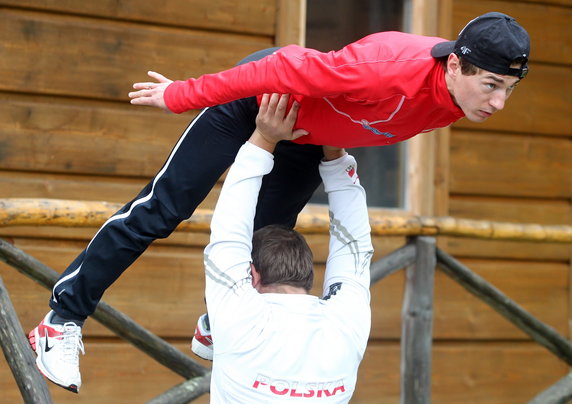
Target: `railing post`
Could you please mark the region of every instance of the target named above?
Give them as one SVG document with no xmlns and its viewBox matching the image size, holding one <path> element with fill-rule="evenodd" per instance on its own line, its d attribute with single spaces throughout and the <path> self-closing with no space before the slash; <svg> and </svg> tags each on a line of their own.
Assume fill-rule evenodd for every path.
<svg viewBox="0 0 572 404">
<path fill-rule="evenodd" d="M 51 396 L 46 383 L 35 365 L 35 358 L 19 321 L 1 277 L 0 278 L 0 343 L 8 364 L 13 374 L 25 403 L 43 404 L 52 403 Z"/>
<path fill-rule="evenodd" d="M 434 281 L 436 261 L 436 243 L 433 237 L 418 236 L 410 239 L 416 246 L 416 260 L 414 264 L 407 267 L 405 293 L 402 313 L 401 360 L 401 404 L 427 404 L 431 402 L 431 358 L 432 336 L 432 316 Z"/>
</svg>

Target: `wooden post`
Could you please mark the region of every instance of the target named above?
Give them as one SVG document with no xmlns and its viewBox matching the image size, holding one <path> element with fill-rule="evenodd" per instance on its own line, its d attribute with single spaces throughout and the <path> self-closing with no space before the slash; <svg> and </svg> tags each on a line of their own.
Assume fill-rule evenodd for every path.
<svg viewBox="0 0 572 404">
<path fill-rule="evenodd" d="M 25 403 L 43 404 L 44 403 L 52 403 L 51 396 L 45 381 L 35 365 L 35 356 L 32 351 L 12 304 L 7 290 L 0 276 L 0 343 L 8 364 L 13 374 Z"/>
<path fill-rule="evenodd" d="M 209 392 L 210 386 L 211 375 L 210 372 L 202 376 L 185 381 L 173 387 L 162 394 L 147 402 L 147 404 L 185 404 L 190 402 L 204 394 Z"/>
<path fill-rule="evenodd" d="M 117 335 L 123 338 L 171 370 L 186 378 L 190 378 L 206 374 L 208 370 L 176 348 L 138 324 L 125 315 L 104 302 L 100 301 L 95 312 L 91 317 L 97 320 Z M 48 289 L 52 288 L 59 276 L 57 272 L 3 240 L 0 238 L 0 259 Z"/>
<path fill-rule="evenodd" d="M 371 279 L 370 283 L 373 284 L 395 272 L 400 269 L 413 264 L 415 260 L 416 248 L 415 243 L 409 243 L 404 246 L 394 251 L 388 255 L 371 264 L 370 270 L 371 274 Z"/>
<path fill-rule="evenodd" d="M 402 316 L 401 359 L 401 404 L 427 404 L 431 402 L 431 358 L 432 336 L 432 316 L 434 281 L 435 267 L 436 263 L 435 248 L 436 243 L 433 237 L 414 237 L 417 253 L 415 263 L 406 269 L 406 285 Z"/>
<path fill-rule="evenodd" d="M 277 0 L 276 2 L 277 6 L 276 23 L 275 46 L 284 46 L 292 44 L 296 44 L 304 46 L 305 42 L 306 6 L 306 0 Z"/>
<path fill-rule="evenodd" d="M 572 366 L 572 343 L 562 336 L 554 329 L 538 320 L 503 293 L 451 256 L 437 248 L 437 256 L 439 265 L 442 270 L 467 290 L 488 304 L 495 310 L 534 339 L 538 343 L 542 345 L 568 364 Z"/>
</svg>

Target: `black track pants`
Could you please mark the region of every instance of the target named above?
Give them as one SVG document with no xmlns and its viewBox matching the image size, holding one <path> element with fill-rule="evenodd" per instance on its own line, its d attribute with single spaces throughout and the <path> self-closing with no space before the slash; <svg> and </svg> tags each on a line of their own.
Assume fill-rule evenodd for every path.
<svg viewBox="0 0 572 404">
<path fill-rule="evenodd" d="M 92 313 L 105 291 L 146 249 L 155 239 L 168 237 L 181 221 L 190 217 L 224 172 L 232 163 L 240 147 L 248 139 L 255 128 L 255 119 L 258 109 L 256 98 L 247 98 L 203 110 L 188 126 L 172 151 L 164 165 L 150 183 L 130 202 L 121 209 L 102 226 L 86 248 L 63 273 L 54 287 L 49 306 L 63 317 L 82 321 Z M 323 156 L 321 146 L 299 145 L 289 142 L 282 142 L 276 147 L 274 170 L 264 177 L 257 207 L 255 229 L 270 224 L 283 224 L 293 227 L 298 214 L 321 182 L 318 170 L 319 161 Z M 255 53 L 240 63 L 258 59 L 270 53 L 272 49 Z"/>
</svg>

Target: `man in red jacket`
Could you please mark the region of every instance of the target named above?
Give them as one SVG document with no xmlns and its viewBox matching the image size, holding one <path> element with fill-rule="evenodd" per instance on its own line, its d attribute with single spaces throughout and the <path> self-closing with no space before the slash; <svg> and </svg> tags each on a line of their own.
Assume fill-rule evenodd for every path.
<svg viewBox="0 0 572 404">
<path fill-rule="evenodd" d="M 205 108 L 188 126 L 160 171 L 141 193 L 104 224 L 85 249 L 65 271 L 54 287 L 50 303 L 52 309 L 37 328 L 31 332 L 38 355 L 38 365 L 49 379 L 76 393 L 81 383 L 78 354 L 81 349 L 81 328 L 84 320 L 93 312 L 103 293 L 155 239 L 167 237 L 181 221 L 189 217 L 234 159 L 238 150 L 254 130 L 260 97 L 264 93 L 288 93 L 300 106 L 295 127 L 310 133 L 292 142 L 281 142 L 275 150 L 275 164 L 271 173 L 264 177 L 259 197 L 254 225 L 256 229 L 272 223 L 294 227 L 297 216 L 321 181 L 317 168 L 323 156 L 320 144 L 344 148 L 386 145 L 402 141 L 418 134 L 449 125 L 465 116 L 471 121 L 482 122 L 501 109 L 517 84 L 527 74 L 530 44 L 528 34 L 512 17 L 499 13 L 487 13 L 469 22 L 454 41 L 395 32 L 385 32 L 370 35 L 337 51 L 323 53 L 294 45 L 262 51 L 250 56 L 233 69 L 185 81 L 173 82 L 157 73 L 149 72 L 154 82 L 135 83 L 131 104 L 154 106 L 179 113 L 190 109 Z"/>
</svg>

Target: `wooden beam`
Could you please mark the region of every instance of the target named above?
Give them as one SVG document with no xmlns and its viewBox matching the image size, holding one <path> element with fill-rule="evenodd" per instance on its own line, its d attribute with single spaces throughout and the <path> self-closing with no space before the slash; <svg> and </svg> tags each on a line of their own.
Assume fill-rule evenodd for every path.
<svg viewBox="0 0 572 404">
<path fill-rule="evenodd" d="M 0 344 L 7 362 L 13 374 L 25 403 L 45 404 L 52 403 L 51 396 L 45 381 L 35 364 L 35 356 L 30 348 L 30 346 L 10 299 L 9 294 L 0 276 Z"/>
<path fill-rule="evenodd" d="M 305 45 L 306 4 L 306 0 L 277 0 L 277 6 L 275 46 L 285 46 L 291 44 Z"/>
<path fill-rule="evenodd" d="M 203 376 L 197 377 L 183 382 L 177 385 L 151 400 L 146 403 L 148 404 L 185 404 L 190 402 L 204 394 L 209 392 L 210 388 L 211 375 L 210 372 Z"/>
<path fill-rule="evenodd" d="M 394 251 L 386 256 L 371 264 L 370 269 L 371 275 L 371 279 L 370 283 L 373 284 L 390 275 L 400 269 L 413 264 L 415 260 L 416 251 L 416 247 L 414 243 L 409 243 L 404 246 Z"/>
<path fill-rule="evenodd" d="M 488 304 L 499 313 L 530 336 L 538 343 L 549 350 L 562 360 L 572 366 L 572 343 L 562 336 L 551 327 L 541 322 L 513 301 L 502 292 L 490 284 L 454 258 L 438 248 L 436 253 L 439 266 L 444 272 L 470 292 Z"/>
<path fill-rule="evenodd" d="M 434 135 L 431 133 L 426 133 L 415 137 L 407 141 L 407 176 L 408 182 L 407 187 L 408 193 L 407 200 L 409 204 L 407 207 L 414 215 L 433 215 L 435 211 L 435 189 L 434 185 L 435 177 L 435 157 L 436 144 Z"/>
<path fill-rule="evenodd" d="M 421 134 L 407 141 L 407 170 L 408 208 L 413 214 L 427 216 L 447 214 L 448 184 L 448 152 L 448 129 L 441 129 L 434 132 Z M 411 30 L 412 34 L 435 36 L 439 34 L 439 0 L 411 0 Z"/>
<path fill-rule="evenodd" d="M 450 217 L 429 217 L 405 215 L 386 216 L 382 213 L 370 211 L 370 222 L 373 235 L 395 235 L 399 236 L 416 235 L 469 237 L 480 239 L 566 243 L 572 243 L 572 226 L 564 225 L 545 226 L 534 224 L 512 223 L 462 219 Z M 13 226 L 28 226 L 99 227 L 123 205 L 114 203 L 49 199 L 9 199 L 0 199 L 0 227 Z M 300 213 L 296 226 L 300 232 L 308 234 L 327 234 L 329 227 L 329 216 L 325 213 Z M 177 230 L 195 232 L 209 232 L 212 210 L 197 209 L 191 218 L 181 223 Z"/>
<path fill-rule="evenodd" d="M 435 253 L 436 243 L 435 239 L 430 237 L 415 237 L 413 241 L 417 251 L 415 263 L 407 267 L 406 274 L 406 285 L 402 315 L 401 358 L 401 404 L 427 404 L 431 402 L 431 381 L 433 305 L 434 278 L 435 274 L 436 257 Z"/>
<path fill-rule="evenodd" d="M 412 0 L 411 4 L 412 12 L 411 30 L 413 34 L 432 36 L 436 36 L 438 29 L 438 22 L 439 0 Z"/>
</svg>

